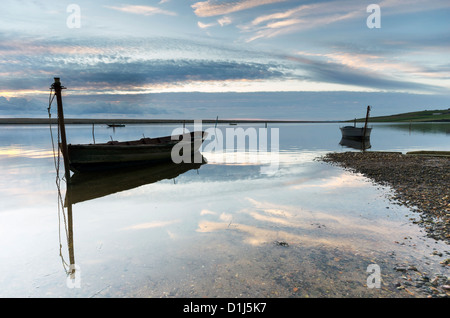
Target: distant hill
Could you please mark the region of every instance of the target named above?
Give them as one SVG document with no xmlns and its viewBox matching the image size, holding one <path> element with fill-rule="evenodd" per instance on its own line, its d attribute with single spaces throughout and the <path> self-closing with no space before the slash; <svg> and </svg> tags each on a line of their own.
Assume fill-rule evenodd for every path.
<svg viewBox="0 0 450 318">
<path fill-rule="evenodd" d="M 369 122 L 450 122 L 450 108 L 443 110 L 428 110 L 413 112 L 404 113 L 386 116 L 369 117 Z M 365 121 L 365 118 L 358 118 L 357 121 L 361 122 Z M 353 120 L 348 120 L 348 122 L 355 121 Z"/>
</svg>

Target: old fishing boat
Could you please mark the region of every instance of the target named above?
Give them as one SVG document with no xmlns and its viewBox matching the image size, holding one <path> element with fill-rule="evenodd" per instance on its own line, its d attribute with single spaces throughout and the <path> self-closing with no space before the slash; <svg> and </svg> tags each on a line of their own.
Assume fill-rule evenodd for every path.
<svg viewBox="0 0 450 318">
<path fill-rule="evenodd" d="M 61 92 L 61 90 L 66 88 L 61 85 L 59 78 L 55 78 L 51 87 L 55 92 L 57 98 L 58 108 L 58 124 L 61 137 L 60 147 L 63 155 L 66 176 L 66 180 L 70 180 L 70 170 L 77 172 L 101 170 L 146 164 L 159 163 L 172 160 L 172 148 L 177 144 L 182 151 L 189 150 L 190 154 L 194 155 L 199 149 L 207 134 L 202 131 L 197 131 L 184 134 L 160 137 L 156 138 L 142 138 L 138 140 L 120 142 L 118 141 L 110 141 L 106 143 L 95 144 L 67 144 L 66 137 Z"/>
<path fill-rule="evenodd" d="M 369 106 L 368 106 L 365 120 L 365 124 L 364 127 L 356 127 L 356 119 L 354 126 L 348 126 L 340 127 L 341 132 L 342 134 L 342 138 L 361 141 L 362 140 L 369 140 L 372 128 L 368 127 L 367 127 L 369 115 L 371 107 Z"/>
<path fill-rule="evenodd" d="M 155 138 L 142 138 L 138 140 L 121 142 L 117 141 L 110 141 L 106 143 L 96 144 L 70 144 L 67 146 L 69 161 L 69 166 L 72 171 L 88 171 L 108 169 L 141 164 L 156 163 L 167 161 L 171 161 L 172 148 L 177 144 L 184 149 L 190 149 L 192 154 L 198 151 L 207 133 L 202 132 L 192 132 L 187 134 L 167 136 Z"/>
</svg>

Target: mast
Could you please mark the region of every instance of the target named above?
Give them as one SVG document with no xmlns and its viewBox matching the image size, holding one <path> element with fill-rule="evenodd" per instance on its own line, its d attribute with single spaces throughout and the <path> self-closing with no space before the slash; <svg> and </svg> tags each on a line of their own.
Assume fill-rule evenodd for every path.
<svg viewBox="0 0 450 318">
<path fill-rule="evenodd" d="M 368 121 L 370 109 L 370 105 L 368 106 L 367 107 L 367 111 L 365 121 L 364 130 L 363 128 L 362 145 L 362 151 L 365 152 L 366 147 L 366 134 Z"/>
<path fill-rule="evenodd" d="M 367 111 L 365 120 L 364 131 L 363 138 L 367 137 L 366 136 L 366 133 L 368 121 L 370 110 L 370 106 L 371 105 L 367 106 Z"/>
<path fill-rule="evenodd" d="M 61 142 L 60 147 L 63 155 L 65 170 L 65 178 L 67 183 L 70 183 L 70 177 L 69 160 L 67 144 L 65 127 L 63 110 L 62 99 L 62 95 L 61 93 L 62 89 L 66 89 L 66 87 L 62 86 L 59 77 L 55 77 L 54 82 L 51 87 L 55 90 L 55 94 L 57 99 L 58 125 L 61 138 Z"/>
</svg>

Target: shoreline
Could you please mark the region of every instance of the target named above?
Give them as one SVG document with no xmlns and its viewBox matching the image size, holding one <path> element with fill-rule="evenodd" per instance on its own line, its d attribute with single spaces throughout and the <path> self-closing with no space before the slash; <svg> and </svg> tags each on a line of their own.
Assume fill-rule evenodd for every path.
<svg viewBox="0 0 450 318">
<path fill-rule="evenodd" d="M 450 156 L 430 153 L 411 153 L 407 154 L 383 152 L 367 152 L 329 153 L 319 159 L 325 162 L 335 164 L 353 172 L 360 173 L 379 184 L 388 186 L 393 189 L 393 195 L 388 199 L 395 203 L 406 206 L 419 214 L 420 219 L 412 221 L 425 229 L 428 237 L 450 244 Z"/>
<path fill-rule="evenodd" d="M 99 119 L 91 118 L 93 119 L 79 118 L 65 118 L 65 124 L 83 124 L 87 125 L 98 124 L 169 124 L 184 124 L 182 123 L 192 124 L 197 119 Z M 247 123 L 258 123 L 262 124 L 269 123 L 324 123 L 344 123 L 344 121 L 334 120 L 327 121 L 289 120 L 275 120 L 253 119 L 201 119 L 202 123 L 210 123 L 215 124 L 216 122 L 221 124 L 238 123 L 244 124 Z M 57 118 L 0 118 L 0 125 L 19 125 L 50 124 L 57 124 Z"/>
<path fill-rule="evenodd" d="M 184 124 L 193 124 L 196 119 L 130 119 L 128 118 L 120 119 L 74 118 L 65 118 L 65 124 L 78 124 L 82 125 L 103 124 Z M 280 120 L 268 119 L 269 120 L 260 119 L 199 119 L 204 123 L 208 123 L 213 124 L 217 123 L 224 124 L 283 124 L 310 123 L 340 123 L 346 125 L 354 121 L 344 120 Z M 57 118 L 0 118 L 0 125 L 38 125 L 57 124 Z M 450 121 L 444 120 L 426 120 L 422 121 L 414 121 L 414 123 L 449 123 Z M 393 121 L 382 121 L 370 120 L 370 123 L 403 123 L 407 124 L 411 122 Z"/>
<path fill-rule="evenodd" d="M 346 152 L 342 153 L 329 153 L 317 159 L 327 163 L 336 165 L 355 173 L 360 173 L 375 183 L 390 187 L 393 194 L 386 197 L 393 203 L 405 206 L 418 215 L 408 220 L 424 229 L 427 237 L 437 241 L 441 241 L 445 244 L 450 244 L 450 156 L 444 156 L 437 154 L 412 153 L 406 154 L 391 152 Z M 400 275 L 394 285 L 397 290 L 404 290 L 410 295 L 416 297 L 439 298 L 450 298 L 450 278 L 444 274 L 450 265 L 450 252 L 441 253 L 435 250 L 431 254 L 443 259 L 439 263 L 444 269 L 440 271 L 436 269 L 432 270 L 434 273 L 419 271 L 414 264 L 403 263 L 397 264 L 393 269 Z"/>
</svg>

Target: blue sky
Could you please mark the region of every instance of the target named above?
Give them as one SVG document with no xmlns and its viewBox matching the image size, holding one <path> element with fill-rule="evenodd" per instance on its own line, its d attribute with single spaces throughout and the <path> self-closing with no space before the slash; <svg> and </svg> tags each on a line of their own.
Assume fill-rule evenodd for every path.
<svg viewBox="0 0 450 318">
<path fill-rule="evenodd" d="M 317 1 L 265 0 L 165 0 L 145 1 L 133 0 L 63 1 L 3 0 L 0 16 L 0 117 L 45 117 L 50 84 L 55 76 L 60 76 L 67 89 L 64 93 L 65 113 L 70 117 L 189 118 L 243 118 L 324 120 L 363 117 L 368 103 L 373 106 L 372 115 L 381 115 L 426 109 L 449 108 L 450 104 L 450 4 L 448 0 Z M 366 10 L 371 3 L 380 7 L 381 28 L 368 28 L 367 19 L 372 13 Z"/>
</svg>

